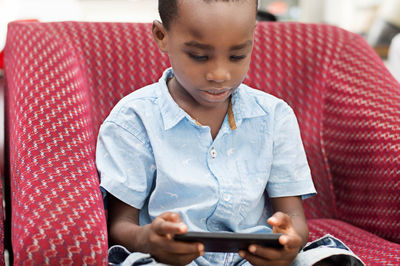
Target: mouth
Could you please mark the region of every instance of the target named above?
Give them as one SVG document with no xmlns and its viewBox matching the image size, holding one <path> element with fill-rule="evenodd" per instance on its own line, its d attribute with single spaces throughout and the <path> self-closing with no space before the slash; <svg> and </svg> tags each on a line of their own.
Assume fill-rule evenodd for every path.
<svg viewBox="0 0 400 266">
<path fill-rule="evenodd" d="M 212 89 L 208 89 L 202 90 L 205 92 L 209 94 L 216 95 L 223 95 L 231 91 L 231 89 L 227 88 L 214 89 L 214 88 Z"/>
<path fill-rule="evenodd" d="M 232 91 L 232 89 L 228 88 L 209 88 L 211 89 L 207 89 L 201 90 L 201 91 L 207 100 L 207 101 L 212 102 L 221 102 L 226 100 L 230 95 Z"/>
</svg>

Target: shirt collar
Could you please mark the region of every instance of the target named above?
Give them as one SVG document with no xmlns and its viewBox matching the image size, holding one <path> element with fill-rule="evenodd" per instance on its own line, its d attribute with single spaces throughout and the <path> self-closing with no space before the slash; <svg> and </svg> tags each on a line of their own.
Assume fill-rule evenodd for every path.
<svg viewBox="0 0 400 266">
<path fill-rule="evenodd" d="M 235 121 L 238 128 L 243 120 L 267 115 L 267 111 L 261 106 L 257 99 L 256 94 L 262 92 L 251 88 L 244 84 L 241 84 L 235 91 L 232 96 L 232 104 Z"/>
<path fill-rule="evenodd" d="M 256 100 L 256 98 L 248 93 L 249 87 L 243 84 L 242 84 L 233 92 L 230 106 L 228 109 L 228 119 L 231 130 L 235 130 L 241 123 L 243 119 L 251 118 L 266 115 L 265 111 Z M 178 105 L 173 99 L 168 90 L 167 81 L 174 76 L 172 68 L 168 68 L 163 74 L 158 83 L 160 88 L 159 92 L 160 94 L 158 99 L 165 130 L 169 130 L 179 123 L 183 119 L 186 117 L 190 119 L 189 115 L 182 109 Z"/>
<path fill-rule="evenodd" d="M 169 130 L 170 129 L 179 123 L 182 119 L 186 117 L 186 113 L 178 105 L 173 99 L 169 92 L 167 84 L 168 80 L 173 77 L 173 73 L 172 68 L 168 68 L 163 74 L 158 83 L 160 88 L 159 92 L 160 94 L 158 98 L 160 108 L 165 130 Z"/>
</svg>

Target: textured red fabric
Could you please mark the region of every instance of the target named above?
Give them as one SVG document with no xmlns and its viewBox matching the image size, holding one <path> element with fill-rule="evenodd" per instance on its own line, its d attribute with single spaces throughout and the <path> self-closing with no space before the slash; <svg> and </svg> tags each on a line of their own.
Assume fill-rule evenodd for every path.
<svg viewBox="0 0 400 266">
<path fill-rule="evenodd" d="M 0 167 L 1 171 L 0 178 L 0 265 L 4 265 L 5 264 L 4 257 L 4 241 L 3 241 L 5 237 L 4 231 L 5 227 L 5 219 L 4 221 L 5 215 L 5 211 L 3 207 L 3 186 L 4 176 L 2 175 L 4 172 L 4 161 L 2 161 Z M 4 51 L 0 51 L 0 72 L 2 71 L 3 67 L 3 61 Z M 4 77 L 0 77 L 0 88 L 4 88 Z M 4 147 L 1 147 L 0 151 L 4 152 Z M 5 156 L 0 156 L 3 160 Z M 4 94 L 4 91 L 2 91 L 1 94 Z"/>
<path fill-rule="evenodd" d="M 0 265 L 4 265 L 5 264 L 4 257 L 4 218 L 3 199 L 3 189 L 2 184 L 3 178 L 1 175 L 0 182 Z"/>
<path fill-rule="evenodd" d="M 308 218 L 319 217 L 332 218 L 337 217 L 392 241 L 400 242 L 400 85 L 394 80 L 372 48 L 359 36 L 335 27 L 324 25 L 307 25 L 295 23 L 271 23 L 259 25 L 257 32 L 252 64 L 249 72 L 248 83 L 254 87 L 265 90 L 286 100 L 294 109 L 299 121 L 303 140 L 315 184 L 318 192 L 318 196 L 306 201 L 306 213 Z"/>
<path fill-rule="evenodd" d="M 310 241 L 320 238 L 328 232 L 342 241 L 356 254 L 361 258 L 366 265 L 400 265 L 400 245 L 386 240 L 366 231 L 343 221 L 331 219 L 312 219 L 307 221 L 310 228 Z"/>
<path fill-rule="evenodd" d="M 6 47 L 5 62 L 7 81 L 8 126 L 13 209 L 12 232 L 13 247 L 16 264 L 35 262 L 50 263 L 74 261 L 96 264 L 106 263 L 107 238 L 105 222 L 94 161 L 95 142 L 99 126 L 119 99 L 134 90 L 156 81 L 168 64 L 168 58 L 159 51 L 151 37 L 151 24 L 74 22 L 51 23 L 12 23 L 9 27 Z M 333 26 L 295 23 L 258 23 L 255 35 L 255 44 L 251 66 L 245 81 L 251 86 L 281 97 L 293 107 L 298 118 L 304 144 L 318 195 L 305 202 L 306 215 L 310 220 L 311 238 L 327 233 L 336 234 L 362 258 L 374 265 L 378 258 L 384 264 L 397 264 L 399 258 L 387 252 L 400 253 L 400 247 L 393 242 L 400 243 L 399 172 L 399 102 L 400 86 L 385 69 L 382 62 L 361 37 Z"/>
<path fill-rule="evenodd" d="M 90 265 L 107 264 L 107 234 L 105 217 L 94 158 L 94 140 L 89 105 L 89 94 L 87 84 L 80 67 L 81 63 L 71 45 L 41 30 L 30 24 L 14 24 L 10 29 L 6 46 L 7 104 L 9 109 L 7 113 L 12 197 L 12 242 L 14 254 L 14 264 L 19 265 L 65 264 Z"/>
<path fill-rule="evenodd" d="M 353 35 L 337 58 L 331 65 L 327 82 L 328 88 L 325 99 L 325 105 L 323 135 L 329 167 L 332 173 L 338 216 L 342 219 L 389 240 L 400 243 L 400 84 L 394 80 L 379 58 L 360 36 Z"/>
<path fill-rule="evenodd" d="M 4 50 L 0 51 L 0 69 L 3 69 L 4 67 Z"/>
</svg>

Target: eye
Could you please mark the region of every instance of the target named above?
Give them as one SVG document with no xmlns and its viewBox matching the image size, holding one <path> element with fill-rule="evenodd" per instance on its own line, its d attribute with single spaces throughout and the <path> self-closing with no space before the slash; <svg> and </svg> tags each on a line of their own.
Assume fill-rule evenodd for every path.
<svg viewBox="0 0 400 266">
<path fill-rule="evenodd" d="M 241 56 L 232 55 L 231 57 L 230 55 L 230 60 L 233 61 L 238 61 L 242 60 L 246 58 L 246 55 L 239 55 Z"/>
<path fill-rule="evenodd" d="M 208 56 L 202 55 L 197 55 L 192 53 L 188 53 L 188 56 L 192 59 L 196 61 L 203 62 L 203 61 L 207 61 L 209 58 Z"/>
</svg>

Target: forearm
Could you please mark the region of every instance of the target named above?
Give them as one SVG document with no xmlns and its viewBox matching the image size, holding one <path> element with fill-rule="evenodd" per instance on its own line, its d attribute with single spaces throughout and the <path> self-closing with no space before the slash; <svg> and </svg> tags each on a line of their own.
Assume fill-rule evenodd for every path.
<svg viewBox="0 0 400 266">
<path fill-rule="evenodd" d="M 108 219 L 109 229 L 109 236 L 111 243 L 121 245 L 125 247 L 131 251 L 136 251 L 145 253 L 149 251 L 148 250 L 145 245 L 145 244 L 149 242 L 145 239 L 147 235 L 145 233 L 150 225 L 142 226 L 139 225 L 139 210 L 136 209 L 120 201 L 114 197 L 110 195 L 109 204 L 109 215 Z"/>
<path fill-rule="evenodd" d="M 120 220 L 118 221 L 110 222 L 109 234 L 110 240 L 113 244 L 121 245 L 125 247 L 130 251 L 134 251 L 146 253 L 149 252 L 145 245 L 148 241 L 146 241 L 144 231 L 146 231 L 150 225 L 140 226 L 136 224 L 129 220 Z"/>
<path fill-rule="evenodd" d="M 308 241 L 309 233 L 309 232 L 305 217 L 304 218 L 304 213 L 298 214 L 300 213 L 286 213 L 291 217 L 292 223 L 292 224 L 295 230 L 299 235 L 302 239 L 302 247 L 304 247 Z"/>
</svg>

